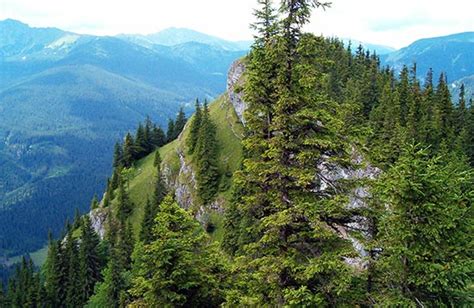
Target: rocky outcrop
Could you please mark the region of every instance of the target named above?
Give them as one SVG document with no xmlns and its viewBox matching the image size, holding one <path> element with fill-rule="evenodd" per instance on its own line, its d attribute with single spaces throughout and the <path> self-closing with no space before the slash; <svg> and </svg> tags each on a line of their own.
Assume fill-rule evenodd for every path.
<svg viewBox="0 0 474 308">
<path fill-rule="evenodd" d="M 232 65 L 230 69 L 228 74 L 227 85 L 227 91 L 229 99 L 234 108 L 236 113 L 243 125 L 245 125 L 244 113 L 246 109 L 246 105 L 243 99 L 243 75 L 245 71 L 245 67 L 242 60 L 236 60 Z"/>
<path fill-rule="evenodd" d="M 359 154 L 355 148 L 352 148 L 352 157 L 351 162 L 353 167 L 347 167 L 332 163 L 330 163 L 330 157 L 326 157 L 317 167 L 318 171 L 317 173 L 320 183 L 319 191 L 334 190 L 338 191 L 340 183 L 364 180 L 374 180 L 380 175 L 381 171 L 380 169 L 364 162 L 363 156 Z M 352 236 L 350 232 L 356 232 L 366 239 L 370 238 L 369 222 L 367 218 L 359 215 L 353 215 L 349 222 L 343 225 L 336 225 L 335 227 L 339 235 L 343 238 L 351 242 L 354 249 L 357 253 L 358 257 L 345 259 L 346 263 L 358 269 L 364 269 L 367 265 L 365 259 L 369 254 L 361 241 Z M 352 189 L 347 193 L 349 201 L 346 207 L 351 210 L 360 209 L 367 206 L 367 198 L 371 196 L 368 188 L 363 186 L 359 186 Z"/>
<path fill-rule="evenodd" d="M 180 164 L 179 174 L 178 175 L 173 186 L 175 191 L 175 195 L 176 199 L 180 206 L 186 209 L 190 209 L 194 203 L 193 197 L 193 193 L 196 189 L 196 183 L 195 174 L 192 168 L 186 161 L 182 150 L 178 150 L 178 153 Z"/>
<path fill-rule="evenodd" d="M 101 206 L 99 208 L 92 210 L 89 214 L 92 226 L 96 233 L 99 235 L 100 239 L 103 239 L 105 235 L 105 227 L 108 214 L 109 211 Z"/>
</svg>

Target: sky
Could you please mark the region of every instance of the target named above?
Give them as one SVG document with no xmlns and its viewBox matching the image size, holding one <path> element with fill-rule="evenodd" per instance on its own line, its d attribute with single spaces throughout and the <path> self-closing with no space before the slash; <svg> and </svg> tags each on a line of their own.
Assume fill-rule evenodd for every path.
<svg viewBox="0 0 474 308">
<path fill-rule="evenodd" d="M 248 26 L 253 20 L 252 12 L 256 5 L 256 0 L 84 0 L 0 0 L 0 20 L 8 18 L 16 19 L 35 27 L 55 27 L 74 32 L 99 35 L 114 35 L 122 33 L 134 33 L 147 34 L 157 32 L 169 27 L 178 27 L 189 28 L 230 40 L 251 40 L 252 33 Z M 474 1 L 469 0 L 333 0 L 332 8 L 325 10 L 318 10 L 314 12 L 311 23 L 307 26 L 306 30 L 314 33 L 340 37 L 399 48 L 403 47 L 418 39 L 474 30 Z"/>
</svg>

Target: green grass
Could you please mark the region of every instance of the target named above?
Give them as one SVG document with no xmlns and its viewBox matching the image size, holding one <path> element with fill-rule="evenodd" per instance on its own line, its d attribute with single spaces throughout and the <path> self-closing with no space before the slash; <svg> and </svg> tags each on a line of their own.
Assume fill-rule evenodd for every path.
<svg viewBox="0 0 474 308">
<path fill-rule="evenodd" d="M 47 256 L 48 251 L 48 247 L 47 245 L 42 248 L 34 252 L 30 253 L 30 256 L 33 262 L 36 266 L 40 267 L 45 263 Z M 12 265 L 18 263 L 22 261 L 23 256 L 17 256 L 9 259 L 7 264 L 5 265 Z"/>
<path fill-rule="evenodd" d="M 217 136 L 219 144 L 219 170 L 222 175 L 228 172 L 232 173 L 239 168 L 242 155 L 242 150 L 240 140 L 243 133 L 243 128 L 232 106 L 226 96 L 222 96 L 209 106 L 211 118 L 215 123 L 217 127 Z M 155 151 L 145 158 L 137 162 L 135 166 L 129 170 L 129 180 L 128 187 L 131 200 L 134 202 L 135 208 L 131 217 L 131 222 L 137 235 L 139 231 L 144 212 L 144 209 L 147 199 L 152 197 L 156 173 L 154 163 Z M 193 159 L 187 153 L 186 140 L 189 133 L 189 125 L 187 125 L 180 138 L 170 143 L 159 149 L 162 160 L 162 170 L 171 181 L 175 181 L 179 174 L 180 162 L 178 152 L 184 153 L 185 160 L 189 165 L 193 166 Z M 211 211 L 209 218 L 215 227 L 211 235 L 214 240 L 219 241 L 222 239 L 222 218 L 220 214 Z M 223 176 L 224 184 L 217 198 L 225 205 L 230 196 L 230 185 L 231 179 Z M 185 183 L 190 180 L 182 177 L 178 180 Z"/>
<path fill-rule="evenodd" d="M 48 246 L 46 246 L 41 249 L 30 254 L 31 257 L 35 265 L 41 267 L 45 262 L 47 257 L 48 251 Z"/>
</svg>

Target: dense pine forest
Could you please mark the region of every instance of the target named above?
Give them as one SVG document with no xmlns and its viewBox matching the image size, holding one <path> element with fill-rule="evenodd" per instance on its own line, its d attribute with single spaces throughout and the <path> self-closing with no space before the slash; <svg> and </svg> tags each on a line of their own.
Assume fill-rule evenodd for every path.
<svg viewBox="0 0 474 308">
<path fill-rule="evenodd" d="M 345 307 L 469 307 L 474 305 L 473 219 L 474 185 L 474 105 L 461 87 L 458 105 L 453 103 L 446 74 L 429 70 L 423 80 L 419 80 L 416 64 L 398 71 L 381 67 L 378 56 L 359 47 L 346 46 L 339 40 L 319 37 L 303 32 L 314 8 L 328 8 L 329 4 L 311 0 L 281 0 L 277 10 L 271 0 L 257 0 L 259 7 L 255 13 L 255 42 L 248 56 L 242 60 L 246 68 L 241 89 L 246 106 L 240 169 L 232 174 L 218 160 L 223 141 L 218 138 L 217 123 L 211 117 L 208 104 L 196 101 L 196 112 L 188 122 L 183 111 L 170 123 L 166 134 L 149 120 L 139 126 L 135 135 L 129 134 L 115 148 L 113 172 L 101 201 L 94 197 L 91 209 L 104 209 L 108 212 L 103 239 L 95 232 L 89 215 L 77 216 L 71 224 L 67 224 L 62 238 L 50 238 L 47 262 L 40 271 L 36 271 L 31 261 L 25 258 L 6 287 L 0 287 L 0 306 L 11 307 Z M 181 154 L 191 156 L 195 167 L 197 197 L 190 208 L 181 207 L 164 176 L 168 167 L 157 150 L 178 138 L 185 138 L 186 152 Z M 153 160 L 152 193 L 140 196 L 146 205 L 138 227 L 134 225 L 135 204 L 130 195 L 129 173 L 140 161 L 151 155 Z M 196 218 L 199 209 L 213 206 L 220 192 L 231 191 L 222 216 L 222 236 L 216 241 L 214 224 L 201 224 Z"/>
</svg>

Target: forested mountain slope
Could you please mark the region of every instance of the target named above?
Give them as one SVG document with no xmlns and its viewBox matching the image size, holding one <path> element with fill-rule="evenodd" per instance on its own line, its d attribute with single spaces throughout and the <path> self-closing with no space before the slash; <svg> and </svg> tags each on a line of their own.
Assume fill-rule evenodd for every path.
<svg viewBox="0 0 474 308">
<path fill-rule="evenodd" d="M 281 1 L 277 12 L 270 1 L 258 1 L 255 43 L 249 55 L 231 68 L 227 94 L 211 105 L 197 101 L 193 118 L 187 123 L 183 112 L 169 126 L 166 139 L 149 119 L 115 146 L 112 173 L 101 201 L 92 200 L 92 215 L 80 216 L 66 226 L 63 238 L 50 240 L 48 257 L 42 274 L 35 273 L 26 259 L 9 285 L 7 295 L 0 298 L 6 304 L 102 307 L 150 307 L 173 306 L 208 307 L 273 306 L 322 307 L 424 306 L 431 307 L 472 306 L 473 275 L 472 250 L 474 188 L 474 107 L 460 90 L 459 104 L 453 104 L 446 75 L 434 76 L 432 69 L 426 72 L 425 82 L 420 83 L 415 66 L 402 68 L 400 72 L 380 67 L 380 58 L 359 48 L 354 54 L 338 40 L 318 37 L 302 31 L 315 7 L 327 7 L 324 2 L 302 1 Z"/>
</svg>

